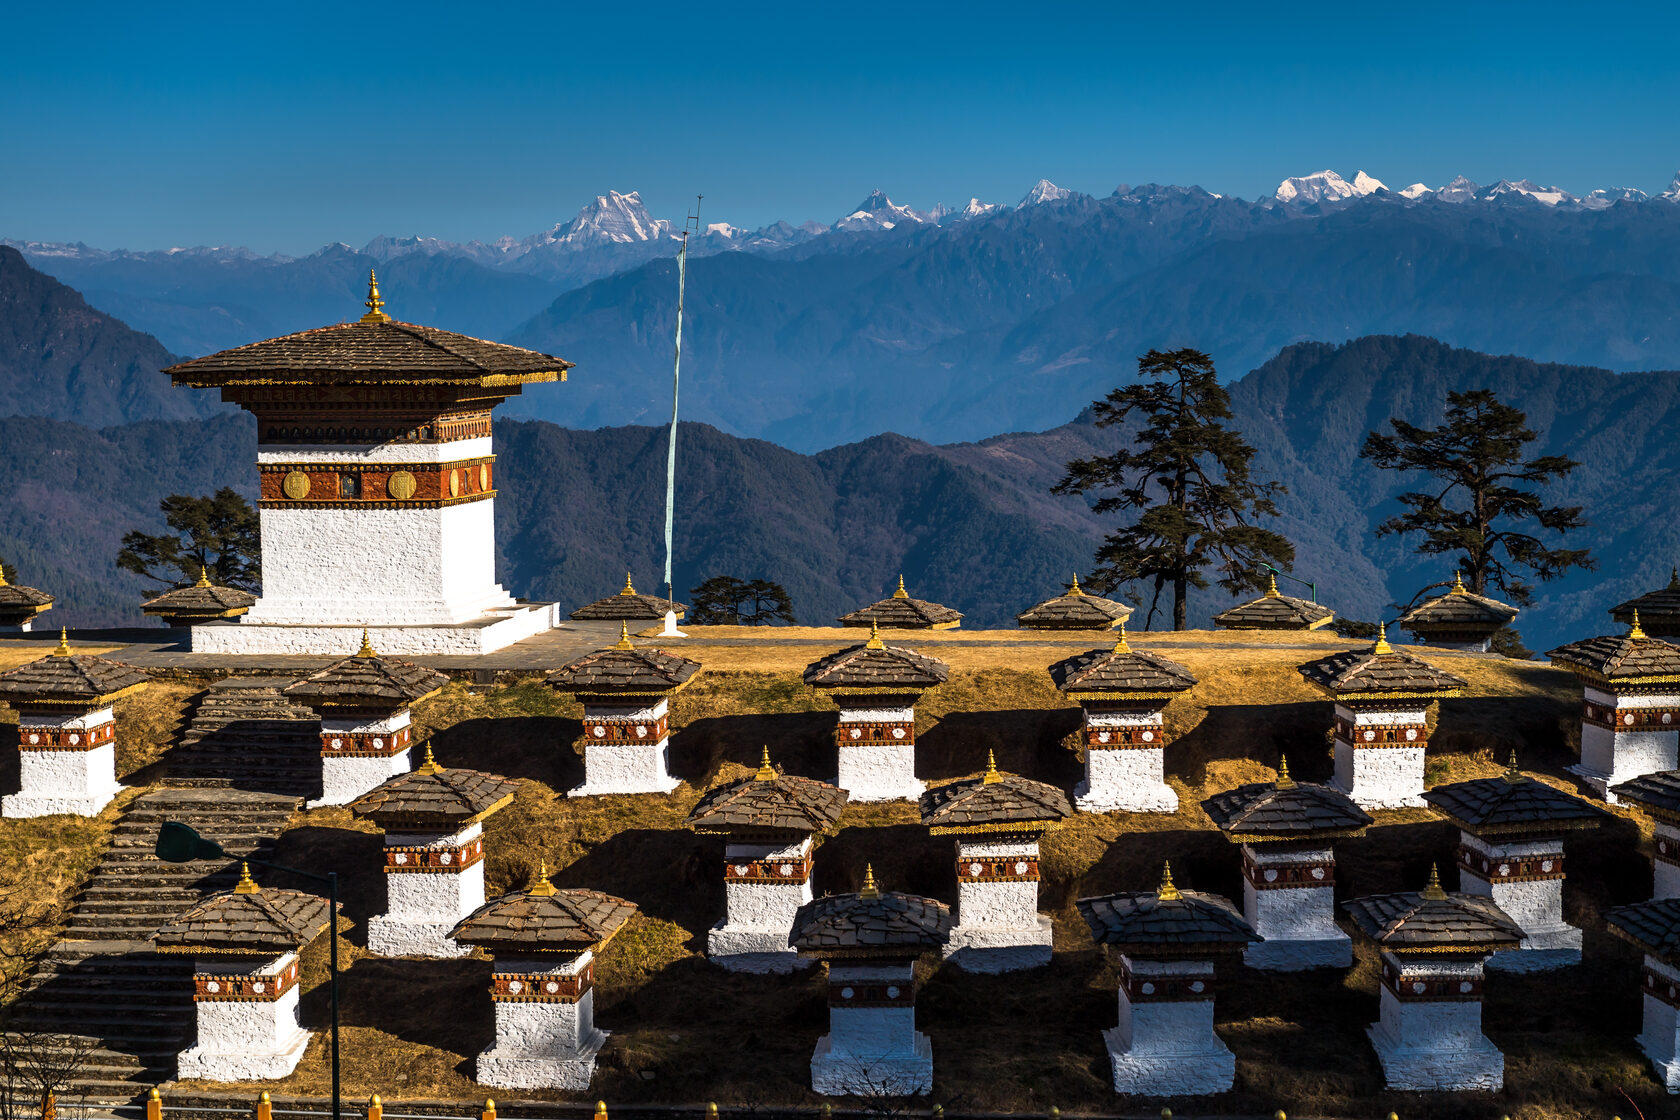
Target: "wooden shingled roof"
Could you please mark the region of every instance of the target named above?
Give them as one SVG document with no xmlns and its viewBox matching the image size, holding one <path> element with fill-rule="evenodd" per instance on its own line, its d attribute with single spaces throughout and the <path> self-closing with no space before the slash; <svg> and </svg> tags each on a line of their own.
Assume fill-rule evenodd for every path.
<svg viewBox="0 0 1680 1120">
<path fill-rule="evenodd" d="M 1424 801 L 1463 830 L 1480 836 L 1539 835 L 1598 827 L 1609 816 L 1590 802 L 1521 773 L 1514 752 L 1506 775 L 1435 786 L 1423 793 Z"/>
<path fill-rule="evenodd" d="M 668 599 L 638 593 L 634 590 L 630 573 L 626 573 L 625 587 L 617 593 L 574 610 L 569 617 L 574 620 L 645 621 L 663 619 L 668 612 L 673 612 L 680 618 L 686 613 L 686 605 Z"/>
<path fill-rule="evenodd" d="M 1644 624 L 1660 636 L 1680 632 L 1680 568 L 1672 569 L 1670 580 L 1666 586 L 1614 606 L 1609 610 L 1614 620 L 1625 625 L 1630 625 L 1636 612 L 1644 617 Z"/>
<path fill-rule="evenodd" d="M 1247 784 L 1217 794 L 1201 802 L 1204 813 L 1235 843 L 1321 839 L 1359 835 L 1374 819 L 1346 795 L 1326 785 L 1296 782 L 1289 777 L 1287 763 L 1282 761 L 1276 782 Z"/>
<path fill-rule="evenodd" d="M 338 661 L 283 688 L 284 695 L 317 710 L 396 710 L 409 706 L 438 692 L 449 680 L 446 674 L 406 661 L 378 655 L 372 648 L 364 631 L 362 650 L 356 655 Z"/>
<path fill-rule="evenodd" d="M 1670 823 L 1680 823 L 1680 769 L 1646 774 L 1611 787 L 1609 792 L 1624 801 L 1639 805 L 1657 819 Z"/>
<path fill-rule="evenodd" d="M 470 769 L 440 767 L 434 759 L 428 742 L 422 764 L 412 772 L 396 776 L 351 802 L 349 807 L 355 817 L 372 820 L 388 830 L 441 828 L 451 830 L 485 818 L 509 804 L 519 788 L 518 782 L 498 775 Z"/>
<path fill-rule="evenodd" d="M 1334 618 L 1334 611 L 1313 601 L 1285 595 L 1278 591 L 1274 574 L 1267 590 L 1261 597 L 1239 605 L 1213 616 L 1212 620 L 1219 628 L 1246 630 L 1306 630 L 1317 629 L 1329 624 Z"/>
<path fill-rule="evenodd" d="M 3 571 L 0 571 L 0 625 L 18 625 L 51 608 L 55 600 L 53 596 L 36 588 L 7 583 Z"/>
<path fill-rule="evenodd" d="M 1648 636 L 1641 630 L 1636 611 L 1628 634 L 1599 636 L 1567 644 L 1548 652 L 1547 657 L 1588 681 L 1636 685 L 1642 683 L 1672 683 L 1680 680 L 1680 646 Z"/>
<path fill-rule="evenodd" d="M 863 644 L 834 652 L 808 665 L 803 672 L 804 683 L 814 688 L 842 692 L 854 690 L 875 691 L 923 691 L 948 680 L 949 669 L 945 663 L 906 648 L 886 645 L 880 638 L 878 628 L 872 628 L 871 638 Z"/>
<path fill-rule="evenodd" d="M 1406 612 L 1399 618 L 1399 625 L 1408 631 L 1423 636 L 1461 631 L 1476 631 L 1491 632 L 1511 622 L 1520 612 L 1518 607 L 1489 597 L 1472 593 L 1465 587 L 1459 574 L 1455 573 L 1455 584 L 1446 594 L 1430 599 Z"/>
<path fill-rule="evenodd" d="M 1065 791 L 1053 785 L 998 771 L 993 758 L 989 757 L 987 770 L 981 778 L 965 779 L 928 789 L 919 798 L 921 820 L 933 835 L 979 833 L 1038 833 L 1054 827 L 1074 813 Z"/>
<path fill-rule="evenodd" d="M 1123 953 L 1149 958 L 1205 956 L 1244 949 L 1249 943 L 1263 940 L 1229 901 L 1219 896 L 1179 890 L 1172 881 L 1170 865 L 1165 865 L 1161 885 L 1154 892 L 1127 892 L 1076 900 L 1076 905 L 1095 941 Z"/>
<path fill-rule="evenodd" d="M 949 907 L 934 899 L 898 892 L 879 891 L 869 870 L 861 892 L 821 897 L 801 906 L 795 915 L 788 943 L 803 957 L 821 959 L 907 959 L 943 945 L 949 938 L 952 922 Z"/>
<path fill-rule="evenodd" d="M 602 948 L 638 910 L 637 904 L 602 892 L 579 888 L 557 889 L 548 881 L 545 864 L 534 887 L 492 900 L 460 921 L 448 936 L 460 944 L 479 946 L 492 953 L 556 952 L 575 953 Z"/>
<path fill-rule="evenodd" d="M 1390 952 L 1420 954 L 1485 953 L 1518 946 L 1524 935 L 1522 929 L 1489 897 L 1443 891 L 1436 871 L 1432 868 L 1430 882 L 1422 892 L 1405 892 L 1361 897 L 1349 900 L 1342 906 L 1355 928 L 1366 937 Z"/>
<path fill-rule="evenodd" d="M 1191 671 L 1183 665 L 1157 655 L 1133 650 L 1128 643 L 1123 624 L 1114 647 L 1090 650 L 1049 666 L 1048 671 L 1057 688 L 1071 698 L 1133 695 L 1143 697 L 1167 697 L 1187 690 L 1197 683 Z"/>
<path fill-rule="evenodd" d="M 905 589 L 902 575 L 892 596 L 842 616 L 838 620 L 842 626 L 855 627 L 875 626 L 892 629 L 947 629 L 959 626 L 964 614 L 945 605 L 910 597 Z"/>
<path fill-rule="evenodd" d="M 161 953 L 277 955 L 302 948 L 327 928 L 330 920 L 328 899 L 301 891 L 260 888 L 250 879 L 247 867 L 234 889 L 208 896 L 159 929 L 152 939 Z"/>
<path fill-rule="evenodd" d="M 1424 696 L 1449 695 L 1468 684 L 1464 679 L 1434 667 L 1412 654 L 1393 649 L 1382 634 L 1370 649 L 1344 651 L 1299 666 L 1298 671 L 1312 684 L 1331 696 L 1346 698 L 1363 695 L 1375 698 L 1403 696 Z"/>
<path fill-rule="evenodd" d="M 767 747 L 759 770 L 750 777 L 715 787 L 705 793 L 687 817 L 686 824 L 697 832 L 708 834 L 772 832 L 812 833 L 825 832 L 837 822 L 850 795 L 839 787 L 810 778 L 778 773 L 771 765 Z"/>
<path fill-rule="evenodd" d="M 203 573 L 197 583 L 167 591 L 142 603 L 142 613 L 164 617 L 197 618 L 229 617 L 243 613 L 256 603 L 257 596 L 242 589 L 213 585 L 209 580 L 207 573 Z"/>
<path fill-rule="evenodd" d="M 556 690 L 587 695 L 653 696 L 667 694 L 683 688 L 701 667 L 699 663 L 662 650 L 633 648 L 625 625 L 621 625 L 621 635 L 617 646 L 595 651 L 552 671 L 545 677 L 545 683 Z"/>
<path fill-rule="evenodd" d="M 1680 963 L 1680 898 L 1665 898 L 1611 908 L 1605 915 L 1605 921 L 1613 934 L 1639 947 L 1647 953 L 1672 964 Z M 1680 995 L 1672 981 L 1668 986 L 1667 999 L 1672 1005 Z"/>
<path fill-rule="evenodd" d="M 1021 628 L 1054 630 L 1071 629 L 1109 629 L 1128 620 L 1134 612 L 1130 605 L 1083 591 L 1075 574 L 1072 584 L 1065 593 L 1034 605 L 1016 616 L 1017 623 Z"/>
<path fill-rule="evenodd" d="M 144 687 L 151 678 L 144 670 L 100 656 L 72 654 L 62 631 L 60 645 L 54 653 L 0 674 L 0 699 L 15 706 L 73 707 L 83 705 L 102 705 Z"/>
</svg>

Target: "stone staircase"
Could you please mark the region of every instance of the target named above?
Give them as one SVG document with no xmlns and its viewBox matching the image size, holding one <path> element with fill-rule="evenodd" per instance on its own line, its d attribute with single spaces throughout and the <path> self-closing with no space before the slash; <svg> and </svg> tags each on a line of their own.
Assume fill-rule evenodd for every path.
<svg viewBox="0 0 1680 1120">
<path fill-rule="evenodd" d="M 312 713 L 293 705 L 277 692 L 284 680 L 224 681 L 206 691 L 168 763 L 169 785 L 146 792 L 132 802 L 114 828 L 109 847 L 73 906 L 61 939 L 38 963 L 28 989 L 9 1013 L 8 1027 L 23 1045 L 84 1054 L 65 1101 L 128 1101 L 174 1075 L 175 1056 L 194 1035 L 190 961 L 152 952 L 149 935 L 208 893 L 230 888 L 237 878 L 238 861 L 220 860 L 167 864 L 153 854 L 158 827 L 166 820 L 182 820 L 232 853 L 265 857 L 295 811 L 319 783 L 318 725 Z M 59 1045 L 39 1034 L 72 1036 Z"/>
</svg>

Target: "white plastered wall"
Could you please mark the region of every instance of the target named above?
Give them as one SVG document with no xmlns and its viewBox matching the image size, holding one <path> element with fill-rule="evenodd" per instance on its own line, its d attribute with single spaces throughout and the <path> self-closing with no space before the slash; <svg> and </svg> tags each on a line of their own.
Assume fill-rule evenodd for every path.
<svg viewBox="0 0 1680 1120">
<path fill-rule="evenodd" d="M 1334 886 L 1302 885 L 1258 890 L 1245 876 L 1243 886 L 1244 915 L 1248 922 L 1265 940 L 1248 946 L 1244 960 L 1250 967 L 1274 971 L 1294 971 L 1325 967 L 1348 967 L 1352 961 L 1351 938 L 1335 924 Z M 1333 863 L 1331 847 L 1305 847 L 1260 844 L 1245 846 L 1245 853 L 1260 868 L 1263 879 L 1269 870 L 1274 878 L 1282 876 L 1278 865 L 1308 862 Z"/>
<path fill-rule="evenodd" d="M 20 750 L 20 791 L 0 799 L 0 815 L 9 818 L 29 818 L 55 814 L 97 816 L 121 788 L 115 776 L 114 745 L 114 739 L 89 750 Z M 108 706 L 94 711 L 65 715 L 19 714 L 20 742 L 26 742 L 32 730 L 80 735 L 98 730 L 114 722 L 113 709 Z"/>
<path fill-rule="evenodd" d="M 1653 899 L 1660 899 L 1680 897 L 1680 866 L 1673 861 L 1680 858 L 1680 827 L 1661 822 L 1655 822 L 1653 844 L 1666 844 L 1668 859 L 1657 857 L 1653 859 Z"/>
<path fill-rule="evenodd" d="M 1423 732 L 1408 725 L 1407 733 L 1417 735 L 1416 746 L 1382 743 L 1382 730 L 1411 724 L 1421 728 L 1427 720 L 1427 704 L 1419 702 L 1417 706 L 1393 710 L 1370 710 L 1336 704 L 1336 716 L 1352 723 L 1355 739 L 1352 745 L 1338 736 L 1334 744 L 1334 775 L 1328 784 L 1346 794 L 1364 809 L 1424 807 L 1426 741 Z M 1367 741 L 1366 731 L 1372 732 L 1373 738 Z"/>
<path fill-rule="evenodd" d="M 1481 1032 L 1481 999 L 1426 1001 L 1399 1001 L 1386 984 L 1380 984 L 1380 1020 L 1367 1031 L 1383 1067 L 1388 1088 L 1422 1091 L 1474 1090 L 1499 1090 L 1503 1085 L 1503 1056 Z M 1481 960 L 1434 958 L 1400 958 L 1384 952 L 1384 965 L 1400 969 L 1400 984 L 1422 983 L 1431 978 L 1449 977 L 1464 985 L 1472 985 L 1484 975 Z"/>
<path fill-rule="evenodd" d="M 1154 1097 L 1201 1095 L 1227 1091 L 1234 1082 L 1235 1057 L 1214 1031 L 1214 1005 L 1213 998 L 1152 1001 L 1141 998 L 1135 1004 L 1123 988 L 1118 995 L 1118 1026 L 1103 1032 L 1111 1062 L 1115 1092 Z M 1212 988 L 1215 967 L 1208 961 L 1156 961 L 1127 957 L 1125 964 L 1148 992 L 1156 984 L 1170 980 Z"/>
<path fill-rule="evenodd" d="M 383 736 L 410 726 L 411 710 L 404 708 L 390 715 L 374 718 L 363 716 L 350 718 L 330 717 L 321 719 L 323 743 L 322 766 L 322 797 L 309 803 L 310 808 L 347 804 L 394 777 L 411 771 L 409 747 L 388 755 L 338 757 L 330 754 L 332 735 L 365 734 Z"/>
<path fill-rule="evenodd" d="M 1019 873 L 1025 875 L 1029 860 L 1036 860 L 1040 852 L 1037 838 L 1010 837 L 958 836 L 955 843 L 958 869 L 958 904 L 955 925 L 943 949 L 944 956 L 965 971 L 991 973 L 1014 971 L 1050 963 L 1052 932 L 1051 920 L 1037 912 L 1039 884 L 1036 880 L 1002 881 L 976 881 L 961 874 L 964 862 L 971 860 L 1010 859 L 1020 860 Z"/>
<path fill-rule="evenodd" d="M 1583 722 L 1581 726 L 1581 761 L 1572 769 L 1609 803 L 1617 803 L 1616 797 L 1608 791 L 1610 787 L 1643 775 L 1680 768 L 1680 725 L 1670 729 L 1614 730 Z M 1619 713 L 1647 708 L 1680 708 L 1680 694 L 1634 694 L 1620 695 L 1588 685 L 1584 690 L 1584 700 Z"/>
<path fill-rule="evenodd" d="M 551 1088 L 575 1090 L 588 1089 L 597 1055 L 608 1034 L 594 1027 L 592 987 L 573 1003 L 495 1001 L 493 1005 L 496 1034 L 495 1045 L 479 1054 L 474 1075 L 479 1083 L 504 1088 Z M 585 952 L 574 957 L 555 959 L 496 957 L 494 972 L 573 977 L 592 961 L 592 953 Z"/>
<path fill-rule="evenodd" d="M 796 910 L 814 897 L 808 876 L 790 878 L 786 883 L 725 880 L 725 919 L 708 931 L 708 958 L 729 970 L 751 973 L 786 973 L 815 963 L 801 959 L 788 943 Z M 728 842 L 725 847 L 725 862 L 745 865 L 753 861 L 786 859 L 801 862 L 812 852 L 813 838 L 806 836 L 791 844 L 777 844 Z"/>
<path fill-rule="evenodd" d="M 586 723 L 584 739 L 585 781 L 567 792 L 568 797 L 612 794 L 669 793 L 681 783 L 669 772 L 669 737 L 641 742 L 623 742 L 591 737 Z M 585 719 L 652 723 L 668 714 L 668 699 L 662 698 L 652 704 L 622 705 L 585 704 Z"/>
<path fill-rule="evenodd" d="M 1492 898 L 1508 916 L 1522 928 L 1525 935 L 1518 949 L 1496 952 L 1485 967 L 1503 971 L 1540 971 L 1577 964 L 1581 958 L 1582 931 L 1564 922 L 1562 908 L 1564 879 L 1560 878 L 1517 882 L 1500 881 L 1498 867 L 1522 859 L 1540 859 L 1542 872 L 1550 872 L 1547 862 L 1555 860 L 1561 866 L 1564 852 L 1561 838 L 1550 838 L 1491 842 L 1461 831 L 1461 842 L 1464 847 L 1489 859 L 1495 868 L 1492 879 L 1460 867 L 1460 891 Z"/>
<path fill-rule="evenodd" d="M 196 1001 L 197 1042 L 178 1055 L 178 1077 L 222 1082 L 272 1080 L 287 1076 L 296 1068 L 311 1036 L 299 1026 L 298 1007 L 301 985 L 295 982 L 278 1000 Z M 253 962 L 237 958 L 199 959 L 194 968 L 198 975 L 278 977 L 298 960 L 295 953 Z"/>
<path fill-rule="evenodd" d="M 1132 730 L 1150 737 L 1158 745 L 1112 749 L 1087 744 L 1085 748 L 1086 777 L 1074 789 L 1074 805 L 1081 812 L 1177 812 L 1178 796 L 1164 781 L 1164 720 L 1161 712 L 1107 711 L 1085 708 L 1082 726 L 1100 735 L 1105 731 Z"/>
<path fill-rule="evenodd" d="M 1651 1062 L 1659 1080 L 1670 1094 L 1680 1093 L 1680 1009 L 1647 991 L 1642 996 L 1643 1011 L 1642 1028 L 1638 1040 L 1641 1048 Z M 1680 998 L 1680 970 L 1648 954 L 1644 959 L 1644 966 L 1664 987 L 1664 993 L 1671 999 Z"/>
<path fill-rule="evenodd" d="M 417 956 L 443 958 L 467 955 L 472 951 L 447 937 L 457 923 L 486 902 L 483 858 L 463 869 L 388 872 L 383 876 L 386 889 L 386 912 L 368 919 L 368 949 L 383 956 Z M 482 836 L 482 822 L 474 822 L 449 834 L 385 833 L 385 847 L 457 848 Z"/>
<path fill-rule="evenodd" d="M 830 1008 L 830 1031 L 819 1040 L 812 1058 L 812 1089 L 823 1095 L 895 1096 L 926 1094 L 932 1088 L 932 1049 L 926 1036 L 915 1030 L 914 1007 Z M 849 983 L 901 985 L 911 991 L 914 970 L 911 962 L 830 964 L 829 985 L 843 987 Z"/>
</svg>

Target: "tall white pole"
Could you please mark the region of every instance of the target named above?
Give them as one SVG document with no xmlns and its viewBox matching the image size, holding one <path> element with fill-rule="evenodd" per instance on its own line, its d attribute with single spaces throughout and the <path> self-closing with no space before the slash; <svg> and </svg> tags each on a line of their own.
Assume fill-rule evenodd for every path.
<svg viewBox="0 0 1680 1120">
<path fill-rule="evenodd" d="M 667 476 L 664 529 L 665 556 L 664 577 L 667 588 L 667 599 L 674 601 L 673 559 L 674 489 L 679 393 L 680 389 L 680 367 L 688 234 L 685 228 L 678 256 L 679 294 L 676 316 L 672 412 L 668 439 Z M 668 607 L 660 637 L 687 637 L 677 627 L 675 610 Z"/>
</svg>

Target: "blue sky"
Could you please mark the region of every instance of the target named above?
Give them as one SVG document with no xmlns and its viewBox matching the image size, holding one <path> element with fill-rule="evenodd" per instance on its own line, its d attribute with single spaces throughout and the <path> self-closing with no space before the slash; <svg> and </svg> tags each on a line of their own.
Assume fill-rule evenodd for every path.
<svg viewBox="0 0 1680 1120">
<path fill-rule="evenodd" d="M 1038 177 L 1100 195 L 1122 182 L 1177 182 L 1254 197 L 1290 174 L 1363 168 L 1394 187 L 1467 175 L 1482 183 L 1525 176 L 1579 193 L 1610 184 L 1661 190 L 1680 165 L 1679 9 L 1620 5 L 1600 20 L 1587 5 L 1147 5 L 770 5 L 454 4 L 226 5 L 10 5 L 0 17 L 8 57 L 0 72 L 0 235 L 134 248 L 226 243 L 301 254 L 335 239 L 359 245 L 378 233 L 467 239 L 529 234 L 568 217 L 597 192 L 638 189 L 657 215 L 679 217 L 696 192 L 706 194 L 705 218 L 752 226 L 778 218 L 834 220 L 877 186 L 910 205 L 1017 200 Z"/>
</svg>

